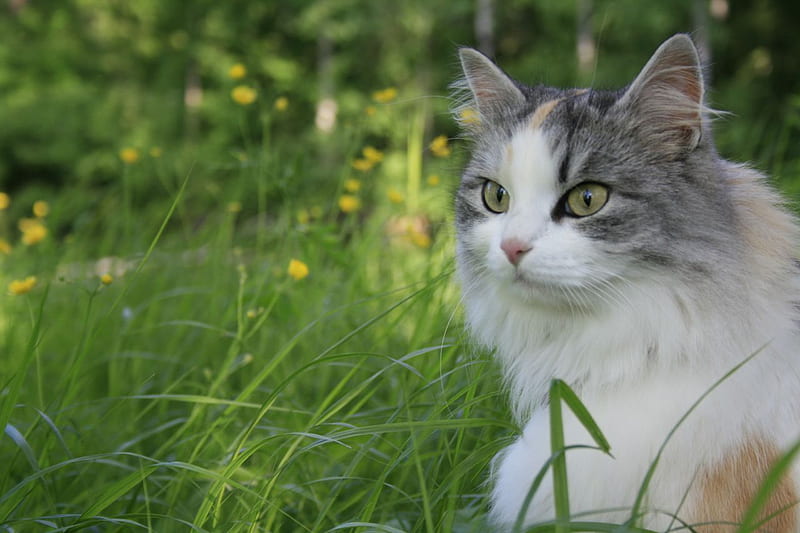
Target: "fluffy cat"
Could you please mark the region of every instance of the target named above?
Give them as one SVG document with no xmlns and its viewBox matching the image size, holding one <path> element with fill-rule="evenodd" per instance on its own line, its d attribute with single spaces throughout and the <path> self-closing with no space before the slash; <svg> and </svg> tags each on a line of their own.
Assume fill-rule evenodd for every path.
<svg viewBox="0 0 800 533">
<path fill-rule="evenodd" d="M 552 377 L 564 380 L 577 392 L 610 442 L 613 458 L 594 450 L 577 449 L 566 452 L 571 510 L 583 520 L 627 520 L 644 476 L 672 427 L 717 380 L 753 353 L 759 352 L 703 400 L 668 441 L 646 496 L 646 511 L 636 522 L 654 528 L 680 527 L 674 515 L 704 532 L 733 531 L 771 465 L 800 438 L 800 361 L 797 353 L 800 292 L 795 255 L 799 237 L 796 221 L 757 171 L 722 159 L 715 150 L 698 53 L 690 38 L 680 33 L 663 43 L 631 84 L 617 91 L 526 86 L 510 78 L 488 58 L 469 47 L 459 50 L 464 75 L 457 115 L 473 148 L 456 195 L 457 261 L 468 325 L 477 340 L 495 350 L 507 383 L 515 416 L 524 429 L 516 441 L 495 457 L 491 515 L 500 528 L 515 521 L 534 477 L 550 456 L 547 392 Z M 784 478 L 766 506 L 764 531 L 798 531 L 799 469 Z M 548 476 L 527 509 L 526 525 L 554 518 L 552 482 Z M 565 409 L 566 445 L 594 444 L 588 434 Z"/>
</svg>

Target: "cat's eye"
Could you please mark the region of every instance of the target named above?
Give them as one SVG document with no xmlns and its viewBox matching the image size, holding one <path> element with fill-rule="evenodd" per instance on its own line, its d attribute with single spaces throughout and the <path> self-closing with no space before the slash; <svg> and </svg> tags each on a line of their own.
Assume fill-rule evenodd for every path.
<svg viewBox="0 0 800 533">
<path fill-rule="evenodd" d="M 483 202 L 487 209 L 495 213 L 502 213 L 508 210 L 510 197 L 506 189 L 496 182 L 488 179 L 484 183 L 482 191 Z"/>
<path fill-rule="evenodd" d="M 598 212 L 608 201 L 608 188 L 603 185 L 596 183 L 587 182 L 579 185 L 570 190 L 567 194 L 564 203 L 564 210 L 569 215 L 577 217 L 583 217 L 592 215 Z"/>
</svg>

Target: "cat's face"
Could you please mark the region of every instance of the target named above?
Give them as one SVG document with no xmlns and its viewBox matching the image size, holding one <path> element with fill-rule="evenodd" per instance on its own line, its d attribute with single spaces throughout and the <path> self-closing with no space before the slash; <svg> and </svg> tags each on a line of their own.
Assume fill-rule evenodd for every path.
<svg viewBox="0 0 800 533">
<path fill-rule="evenodd" d="M 703 109 L 703 84 L 695 48 L 686 36 L 677 36 L 663 45 L 628 89 L 613 92 L 526 87 L 514 82 L 482 55 L 472 50 L 462 50 L 461 56 L 470 97 L 466 104 L 479 117 L 466 125 L 475 143 L 472 155 L 455 199 L 459 265 L 466 292 L 480 287 L 484 295 L 493 293 L 525 303 L 568 308 L 590 308 L 623 298 L 621 288 L 656 279 L 691 279 L 711 276 L 736 248 L 725 186 L 716 178 L 716 162 Z"/>
</svg>

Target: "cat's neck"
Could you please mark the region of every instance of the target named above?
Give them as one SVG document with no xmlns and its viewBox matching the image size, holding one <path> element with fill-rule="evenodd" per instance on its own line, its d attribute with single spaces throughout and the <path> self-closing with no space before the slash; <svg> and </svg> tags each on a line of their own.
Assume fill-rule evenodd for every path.
<svg viewBox="0 0 800 533">
<path fill-rule="evenodd" d="M 480 297 L 482 305 L 468 306 L 470 323 L 484 342 L 497 348 L 497 357 L 503 367 L 518 420 L 523 421 L 531 410 L 545 403 L 551 378 L 563 379 L 581 394 L 591 394 L 623 388 L 630 383 L 659 378 L 665 374 L 694 376 L 707 375 L 709 385 L 749 355 L 775 342 L 781 342 L 793 329 L 791 304 L 760 294 L 764 288 L 745 287 L 737 294 L 718 293 L 711 282 L 705 294 L 697 286 L 690 288 L 674 284 L 647 282 L 620 287 L 617 296 L 603 307 L 583 312 L 551 309 L 525 304 L 515 299 L 484 298 L 477 294 L 466 294 L 467 298 Z"/>
</svg>

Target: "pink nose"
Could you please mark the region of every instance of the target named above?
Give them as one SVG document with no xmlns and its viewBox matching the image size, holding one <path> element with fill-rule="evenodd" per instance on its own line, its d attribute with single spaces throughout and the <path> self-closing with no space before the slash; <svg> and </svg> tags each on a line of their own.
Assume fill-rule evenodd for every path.
<svg viewBox="0 0 800 533">
<path fill-rule="evenodd" d="M 503 240 L 500 245 L 508 260 L 511 264 L 516 266 L 525 254 L 531 250 L 531 246 L 519 240 L 511 238 L 513 239 L 509 239 Z"/>
</svg>

